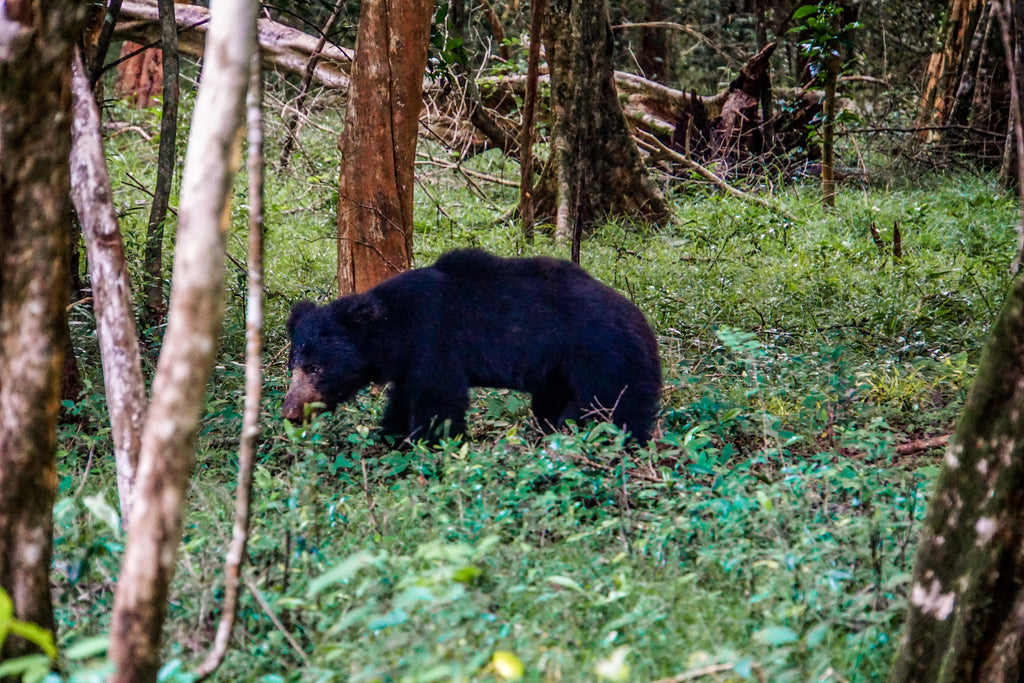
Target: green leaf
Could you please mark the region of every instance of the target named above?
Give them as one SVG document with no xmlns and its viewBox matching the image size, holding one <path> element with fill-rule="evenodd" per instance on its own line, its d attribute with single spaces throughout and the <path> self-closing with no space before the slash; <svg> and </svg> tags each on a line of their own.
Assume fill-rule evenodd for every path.
<svg viewBox="0 0 1024 683">
<path fill-rule="evenodd" d="M 805 639 L 808 649 L 814 649 L 821 645 L 828 631 L 828 624 L 822 623 L 816 626 L 806 635 Z"/>
<path fill-rule="evenodd" d="M 102 493 L 90 496 L 85 496 L 84 501 L 85 506 L 96 518 L 105 523 L 116 536 L 120 536 L 122 532 L 119 513 L 108 503 Z"/>
<path fill-rule="evenodd" d="M 45 655 L 36 654 L 10 659 L 0 664 L 0 677 L 20 677 L 24 683 L 33 683 L 37 681 L 41 681 L 50 673 L 52 660 Z"/>
<path fill-rule="evenodd" d="M 771 646 L 777 646 L 798 641 L 799 637 L 797 633 L 788 627 L 780 626 L 772 626 L 754 632 L 753 639 L 760 644 Z"/>
<path fill-rule="evenodd" d="M 475 582 L 483 574 L 483 570 L 479 567 L 475 565 L 467 565 L 455 571 L 453 575 L 453 579 L 460 583 L 469 585 Z"/>
<path fill-rule="evenodd" d="M 110 639 L 108 635 L 102 635 L 81 639 L 64 648 L 63 654 L 70 661 L 84 660 L 96 657 L 106 652 L 109 647 Z"/>
<path fill-rule="evenodd" d="M 800 7 L 793 13 L 792 17 L 794 20 L 798 20 L 810 15 L 817 13 L 820 8 L 816 5 L 805 5 Z"/>
<path fill-rule="evenodd" d="M 376 554 L 364 550 L 354 554 L 332 569 L 311 581 L 306 595 L 313 598 L 331 584 L 344 582 L 349 580 L 361 569 L 376 563 L 385 558 L 387 553 Z"/>
<path fill-rule="evenodd" d="M 556 575 L 547 577 L 546 581 L 557 586 L 573 590 L 583 595 L 586 595 L 586 591 L 577 582 L 570 578 Z"/>
<path fill-rule="evenodd" d="M 23 638 L 38 646 L 42 650 L 45 655 L 51 659 L 56 659 L 58 655 L 57 649 L 54 643 L 52 633 L 47 629 L 36 624 L 15 619 L 10 622 L 9 629 L 9 633 Z"/>
</svg>

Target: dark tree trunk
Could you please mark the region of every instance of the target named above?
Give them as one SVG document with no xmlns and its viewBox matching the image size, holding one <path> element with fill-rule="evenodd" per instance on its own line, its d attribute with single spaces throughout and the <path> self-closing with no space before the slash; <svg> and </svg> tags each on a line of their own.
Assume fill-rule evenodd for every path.
<svg viewBox="0 0 1024 683">
<path fill-rule="evenodd" d="M 5 36 L 0 56 L 0 188 L 0 585 L 13 599 L 14 617 L 54 631 L 49 575 L 52 546 L 52 509 L 56 486 L 56 430 L 66 322 L 68 249 L 70 230 L 68 153 L 70 148 L 70 67 L 73 42 L 78 34 L 81 4 L 56 0 L 7 0 L 0 12 L 0 35 Z M 35 649 L 18 637 L 3 642 L 0 661 Z"/>
<path fill-rule="evenodd" d="M 164 228 L 176 165 L 176 136 L 178 116 L 179 78 L 178 42 L 173 0 L 158 0 L 161 29 L 161 85 L 163 97 L 157 170 L 157 175 L 147 230 L 144 261 L 146 277 L 143 327 L 156 327 L 162 322 L 164 313 L 163 290 L 163 246 Z"/>
<path fill-rule="evenodd" d="M 637 54 L 637 62 L 640 73 L 647 79 L 664 84 L 668 83 L 670 74 L 670 52 L 669 28 L 655 26 L 643 26 L 639 28 L 640 42 Z M 646 0 L 644 11 L 643 23 L 666 22 L 669 18 L 668 10 L 664 0 Z"/>
<path fill-rule="evenodd" d="M 661 194 L 651 181 L 625 120 L 614 83 L 612 59 L 613 45 L 606 1 L 593 2 L 580 0 L 555 0 L 548 5 L 545 42 L 551 78 L 552 104 L 555 119 L 552 160 L 556 171 L 556 188 L 540 183 L 535 193 L 537 215 L 556 216 L 556 238 L 571 239 L 578 211 L 585 211 L 583 229 L 610 215 L 627 215 L 650 223 L 661 224 L 668 218 L 668 211 Z"/>
<path fill-rule="evenodd" d="M 338 277 L 340 294 L 364 291 L 410 267 L 412 254 L 414 161 L 419 115 L 422 108 L 422 82 L 425 69 L 433 4 L 431 0 L 417 0 L 411 3 L 394 0 L 364 0 L 361 9 L 344 131 L 339 142 L 342 156 L 338 214 Z"/>
</svg>

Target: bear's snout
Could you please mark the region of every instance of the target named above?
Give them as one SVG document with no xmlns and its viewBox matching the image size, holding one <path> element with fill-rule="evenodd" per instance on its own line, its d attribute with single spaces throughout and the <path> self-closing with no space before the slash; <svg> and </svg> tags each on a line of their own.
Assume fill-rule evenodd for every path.
<svg viewBox="0 0 1024 683">
<path fill-rule="evenodd" d="M 294 423 L 305 422 L 307 418 L 306 411 L 306 406 L 312 403 L 322 403 L 325 399 L 315 388 L 310 376 L 297 367 L 292 373 L 292 379 L 282 405 L 282 417 Z"/>
</svg>

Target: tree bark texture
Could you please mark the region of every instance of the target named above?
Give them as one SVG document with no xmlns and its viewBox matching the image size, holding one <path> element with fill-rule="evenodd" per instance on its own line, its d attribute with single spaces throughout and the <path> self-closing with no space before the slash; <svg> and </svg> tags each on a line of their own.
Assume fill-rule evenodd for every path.
<svg viewBox="0 0 1024 683">
<path fill-rule="evenodd" d="M 668 211 L 662 196 L 650 179 L 626 122 L 615 86 L 612 60 L 613 44 L 606 1 L 586 2 L 582 0 L 551 0 L 547 11 L 545 45 L 551 78 L 552 108 L 555 120 L 552 148 L 552 159 L 556 185 L 539 183 L 535 196 L 537 215 L 556 216 L 556 238 L 568 240 L 576 223 L 576 214 L 583 211 L 583 230 L 609 215 L 627 215 L 659 225 L 667 219 Z"/>
<path fill-rule="evenodd" d="M 163 88 L 163 55 L 159 49 L 142 49 L 143 45 L 131 41 L 123 43 L 119 56 L 121 60 L 116 69 L 118 76 L 115 89 L 118 97 L 128 102 L 137 109 L 145 109 L 154 105 L 156 96 Z"/>
<path fill-rule="evenodd" d="M 361 8 L 344 130 L 339 141 L 342 159 L 339 187 L 338 227 L 338 277 L 340 294 L 364 291 L 411 266 L 414 164 L 419 118 L 422 107 L 422 88 L 433 7 L 431 0 L 364 0 Z"/>
<path fill-rule="evenodd" d="M 921 114 L 918 121 L 921 127 L 928 127 L 945 125 L 952 106 L 956 89 L 968 55 L 969 42 L 972 36 L 986 0 L 950 0 L 947 15 L 942 49 L 932 54 L 925 77 L 925 86 L 921 101 Z M 926 134 L 935 137 L 934 131 Z"/>
<path fill-rule="evenodd" d="M 145 391 L 137 338 L 129 276 L 103 149 L 100 115 L 80 57 L 76 54 L 73 66 L 73 119 L 71 158 L 72 198 L 81 222 L 89 265 L 94 310 L 102 360 L 107 407 L 111 424 L 122 524 L 127 527 L 131 505 L 131 495 L 137 469 L 146 405 Z"/>
<path fill-rule="evenodd" d="M 1020 681 L 1024 659 L 1024 517 L 1020 514 L 1024 503 L 1024 278 L 1017 278 L 988 340 L 975 379 L 932 498 L 918 550 L 904 634 L 891 682 L 951 683 L 965 681 Z"/>
<path fill-rule="evenodd" d="M 668 29 L 662 26 L 643 26 L 638 29 L 639 33 L 639 49 L 636 56 L 638 69 L 647 79 L 664 84 L 668 84 L 671 73 L 671 43 Z M 643 23 L 655 24 L 668 21 L 670 17 L 668 7 L 665 0 L 645 0 L 643 12 Z"/>
<path fill-rule="evenodd" d="M 0 5 L 0 586 L 12 597 L 15 617 L 54 630 L 49 574 L 52 546 L 52 509 L 56 488 L 56 428 L 64 347 L 61 332 L 67 301 L 67 253 L 70 231 L 68 154 L 70 149 L 70 62 L 81 13 L 78 3 L 55 0 L 8 0 Z M 21 638 L 10 638 L 1 646 L 0 661 L 35 649 Z"/>
<path fill-rule="evenodd" d="M 214 362 L 223 309 L 223 284 L 226 234 L 229 226 L 231 186 L 237 166 L 250 61 L 255 44 L 256 3 L 251 0 L 217 0 L 211 13 L 210 41 L 197 98 L 183 176 L 178 231 L 167 330 L 154 382 L 143 438 L 126 548 L 118 581 L 112 618 L 110 656 L 117 669 L 111 680 L 121 683 L 146 683 L 157 679 L 160 637 L 181 534 L 184 497 L 194 456 L 193 449 L 206 387 Z"/>
</svg>

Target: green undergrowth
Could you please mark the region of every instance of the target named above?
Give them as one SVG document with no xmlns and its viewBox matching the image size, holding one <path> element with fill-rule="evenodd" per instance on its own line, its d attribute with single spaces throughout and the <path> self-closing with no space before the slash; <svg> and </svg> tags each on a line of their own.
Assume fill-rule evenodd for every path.
<svg viewBox="0 0 1024 683">
<path fill-rule="evenodd" d="M 583 266 L 639 304 L 659 335 L 666 387 L 655 442 L 630 450 L 607 424 L 544 437 L 531 425 L 527 396 L 503 390 L 475 391 L 466 440 L 396 451 L 373 435 L 385 398 L 376 388 L 301 428 L 277 418 L 287 381 L 285 321 L 291 304 L 302 297 L 324 302 L 334 297 L 336 164 L 331 127 L 341 119 L 325 111 L 286 169 L 273 166 L 267 191 L 267 316 L 263 420 L 246 582 L 233 646 L 219 680 L 470 681 L 536 681 L 650 681 L 716 665 L 726 680 L 882 680 L 898 640 L 917 534 L 940 451 L 897 454 L 897 446 L 953 431 L 986 333 L 1002 302 L 1015 242 L 1015 197 L 999 193 L 989 177 L 934 175 L 841 189 L 836 210 L 822 210 L 813 184 L 787 184 L 770 197 L 797 222 L 687 182 L 664 185 L 675 218 L 662 229 L 618 223 L 601 224 L 582 246 Z M 94 328 L 88 305 L 72 308 L 74 342 L 88 386 L 62 426 L 54 567 L 61 644 L 72 647 L 67 670 L 82 681 L 101 674 L 104 635 L 124 540 L 117 523 L 113 466 Z M 181 554 L 169 607 L 163 680 L 185 680 L 214 636 L 223 592 L 223 550 L 230 535 L 241 405 L 245 278 L 238 266 L 229 263 L 223 344 L 201 427 Z M 426 146 L 418 172 L 415 245 L 417 265 L 427 265 L 448 248 L 476 245 L 504 255 L 569 254 L 543 230 L 527 245 L 508 219 L 517 191 L 479 178 L 516 179 L 518 166 L 493 151 L 465 162 L 463 170 L 440 167 L 443 151 Z M 148 200 L 127 175 L 149 187 L 156 140 L 142 142 L 130 129 L 107 140 L 132 277 L 138 281 Z M 245 194 L 239 184 L 228 251 L 244 263 Z M 116 111 L 114 115 L 153 133 L 156 112 Z M 146 373 L 151 375 L 162 330 L 147 330 Z M 270 160 L 280 151 L 280 136 L 270 135 Z M 174 219 L 168 224 L 166 250 L 173 249 Z M 901 255 L 893 255 L 894 230 L 901 236 Z"/>
</svg>

